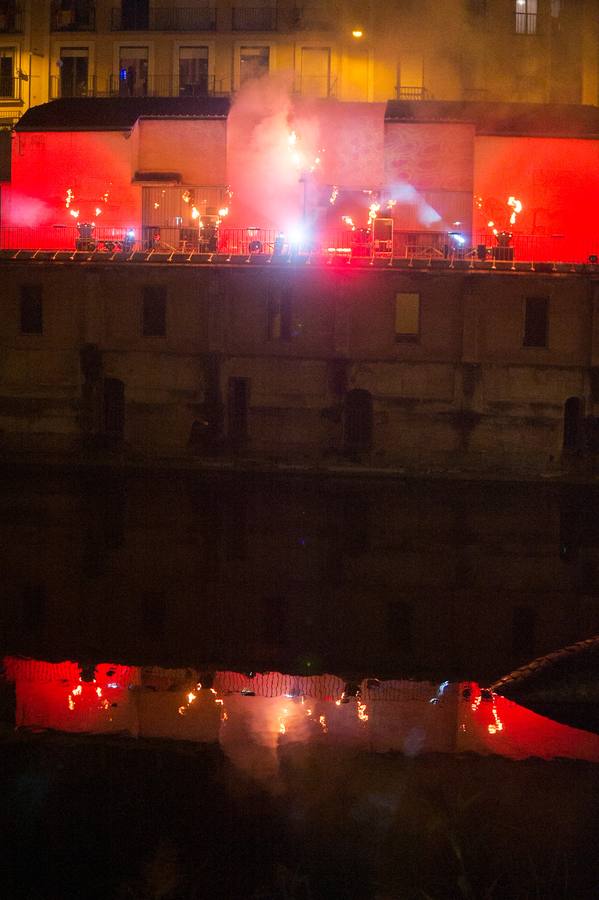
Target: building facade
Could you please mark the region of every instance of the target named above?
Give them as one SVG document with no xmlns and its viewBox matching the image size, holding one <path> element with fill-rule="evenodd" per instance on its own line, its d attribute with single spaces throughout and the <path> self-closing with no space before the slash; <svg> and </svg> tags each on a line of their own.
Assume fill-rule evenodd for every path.
<svg viewBox="0 0 599 900">
<path fill-rule="evenodd" d="M 265 74 L 282 73 L 294 92 L 303 96 L 367 102 L 401 99 L 481 100 L 596 104 L 598 100 L 598 63 L 599 3 L 595 0 L 485 0 L 404 0 L 383 4 L 309 0 L 298 7 L 294 0 L 265 0 L 241 7 L 217 0 L 207 3 L 140 0 L 3 0 L 0 4 L 0 123 L 10 126 L 30 107 L 56 98 L 90 96 L 199 96 L 235 93 L 245 81 Z"/>
<path fill-rule="evenodd" d="M 593 270 L 515 271 L 511 263 L 452 263 L 448 260 L 413 268 L 407 261 L 321 265 L 262 257 L 189 265 L 182 254 L 136 254 L 126 262 L 113 262 L 108 255 L 65 252 L 2 261 L 3 297 L 0 313 L 2 355 L 0 426 L 4 451 L 69 451 L 120 448 L 142 459 L 240 456 L 264 463 L 314 463 L 325 466 L 348 461 L 389 468 L 472 468 L 489 471 L 554 471 L 582 455 L 592 459 L 597 443 L 594 414 L 599 401 L 597 296 Z"/>
</svg>

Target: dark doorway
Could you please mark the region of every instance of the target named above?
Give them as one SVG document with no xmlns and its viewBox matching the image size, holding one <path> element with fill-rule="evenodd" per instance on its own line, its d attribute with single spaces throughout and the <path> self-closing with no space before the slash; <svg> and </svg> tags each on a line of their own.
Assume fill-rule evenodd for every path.
<svg viewBox="0 0 599 900">
<path fill-rule="evenodd" d="M 248 430 L 249 386 L 249 380 L 245 378 L 234 377 L 229 379 L 228 404 L 228 434 L 231 444 L 235 447 L 239 447 L 247 440 Z"/>
<path fill-rule="evenodd" d="M 580 448 L 580 440 L 582 409 L 582 402 L 580 398 L 576 397 L 571 397 L 566 400 L 564 407 L 564 419 L 563 450 L 575 450 Z"/>
<path fill-rule="evenodd" d="M 104 381 L 104 434 L 114 442 L 118 442 L 122 441 L 124 435 L 125 419 L 125 407 L 124 384 L 121 380 L 107 377 Z"/>
<path fill-rule="evenodd" d="M 372 396 L 367 390 L 356 389 L 349 392 L 346 397 L 344 423 L 344 450 L 349 453 L 362 453 L 370 451 L 372 445 L 373 423 Z"/>
</svg>

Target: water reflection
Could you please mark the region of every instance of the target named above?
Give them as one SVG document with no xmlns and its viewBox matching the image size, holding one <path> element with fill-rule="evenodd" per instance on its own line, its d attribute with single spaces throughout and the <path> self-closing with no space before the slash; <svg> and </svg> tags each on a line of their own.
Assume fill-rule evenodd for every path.
<svg viewBox="0 0 599 900">
<path fill-rule="evenodd" d="M 367 679 L 357 685 L 330 675 L 301 677 L 274 672 L 248 675 L 231 671 L 218 671 L 201 681 L 202 674 L 191 669 L 144 668 L 107 664 L 83 669 L 73 662 L 53 663 L 8 657 L 4 662 L 6 677 L 16 684 L 16 726 L 22 728 L 105 734 L 124 733 L 137 737 L 165 738 L 206 743 L 218 743 L 236 767 L 269 786 L 275 787 L 281 748 L 288 743 L 333 746 L 377 753 L 398 752 L 411 757 L 429 753 L 459 754 L 467 751 L 519 759 L 533 756 L 550 759 L 556 757 L 599 761 L 599 735 L 562 725 L 472 683 L 434 685 L 427 682 Z"/>
<path fill-rule="evenodd" d="M 50 659 L 112 659 L 176 667 L 277 670 L 306 674 L 335 670 L 348 678 L 405 677 L 436 680 L 476 678 L 487 684 L 529 659 L 599 632 L 599 504 L 594 489 L 545 485 L 472 485 L 247 475 L 192 475 L 5 474 L 0 491 L 0 562 L 1 566 L 0 647 L 6 652 Z"/>
</svg>

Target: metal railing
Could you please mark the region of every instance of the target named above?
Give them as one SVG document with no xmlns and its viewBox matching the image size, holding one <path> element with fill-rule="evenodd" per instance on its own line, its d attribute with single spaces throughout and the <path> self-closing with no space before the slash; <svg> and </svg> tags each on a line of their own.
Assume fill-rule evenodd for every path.
<svg viewBox="0 0 599 900">
<path fill-rule="evenodd" d="M 5 3 L 0 9 L 0 34 L 13 34 L 22 33 L 23 29 L 22 22 L 22 8 L 20 4 L 12 3 Z"/>
<path fill-rule="evenodd" d="M 37 249 L 50 251 L 67 250 L 75 250 L 80 237 L 77 225 L 66 225 L 24 226 L 9 225 L 0 227 L 0 249 Z M 105 246 L 113 242 L 124 241 L 129 228 L 120 226 L 96 226 L 94 233 L 94 240 L 97 245 Z"/>
<path fill-rule="evenodd" d="M 64 3 L 53 0 L 51 11 L 51 31 L 68 32 L 94 31 L 96 26 L 95 19 L 95 3 L 91 2 L 84 3 L 73 0 L 67 7 Z"/>
<path fill-rule="evenodd" d="M 330 260 L 335 258 L 354 259 L 378 257 L 413 260 L 428 263 L 463 260 L 475 266 L 489 267 L 522 264 L 594 264 L 599 257 L 599 236 L 584 240 L 556 235 L 515 235 L 508 246 L 499 246 L 491 234 L 466 236 L 463 244 L 455 240 L 455 233 L 423 231 L 394 231 L 393 240 L 372 243 L 366 230 L 328 230 L 299 245 L 292 245 L 287 237 L 281 236 L 275 229 L 259 227 L 234 228 L 222 225 L 209 242 L 197 227 L 176 227 L 146 226 L 142 229 L 137 222 L 124 226 L 97 225 L 94 229 L 92 239 L 98 250 L 110 250 L 111 243 L 125 241 L 127 231 L 133 228 L 136 237 L 129 240 L 129 249 L 154 250 L 158 252 L 206 252 L 248 257 L 255 254 L 306 255 L 322 256 Z M 21 249 L 53 251 L 76 249 L 81 234 L 74 224 L 31 226 L 4 225 L 0 227 L 0 249 Z"/>
<path fill-rule="evenodd" d="M 147 31 L 178 31 L 182 32 L 199 31 L 214 31 L 216 27 L 216 8 L 211 6 L 201 6 L 197 7 L 153 7 L 146 11 L 124 11 L 120 8 L 112 8 L 111 30 L 116 31 L 142 30 Z"/>
<path fill-rule="evenodd" d="M 195 81 L 191 81 L 170 75 L 160 76 L 148 76 L 144 79 L 136 80 L 133 85 L 115 74 L 108 77 L 93 76 L 78 84 L 64 84 L 59 76 L 50 76 L 50 99 L 58 99 L 62 97 L 86 97 L 138 96 L 173 97 L 181 96 L 192 97 L 200 97 L 224 94 L 222 82 L 211 75 L 207 75 Z"/>
<path fill-rule="evenodd" d="M 273 31 L 277 30 L 278 19 L 276 6 L 265 6 L 263 7 L 232 7 L 232 30 L 237 31 Z"/>
<path fill-rule="evenodd" d="M 163 97 L 194 96 L 198 97 L 215 95 L 224 93 L 221 79 L 217 80 L 214 76 L 207 76 L 194 82 L 171 75 L 149 75 L 143 79 L 139 78 L 132 82 L 122 79 L 118 76 L 112 75 L 109 80 L 108 92 L 109 96 L 148 96 Z"/>
<path fill-rule="evenodd" d="M 20 100 L 22 96 L 22 79 L 18 77 L 0 75 L 0 99 L 6 100 L 7 99 Z"/>
</svg>

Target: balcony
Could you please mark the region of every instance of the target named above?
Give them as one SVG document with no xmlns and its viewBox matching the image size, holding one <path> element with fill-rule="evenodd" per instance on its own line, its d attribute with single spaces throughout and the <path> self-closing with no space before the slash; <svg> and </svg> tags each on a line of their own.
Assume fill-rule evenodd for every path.
<svg viewBox="0 0 599 900">
<path fill-rule="evenodd" d="M 216 30 L 216 8 L 207 6 L 189 8 L 185 7 L 153 7 L 146 11 L 134 12 L 124 12 L 120 9 L 112 9 L 111 30 L 116 31 L 125 31 L 140 30 L 147 31 L 180 32 L 212 31 Z"/>
<path fill-rule="evenodd" d="M 0 75 L 0 102 L 10 100 L 20 101 L 22 98 L 22 80 L 18 77 Z"/>
<path fill-rule="evenodd" d="M 120 79 L 117 74 L 106 77 L 91 77 L 81 84 L 63 83 L 58 75 L 50 78 L 50 99 L 57 99 L 69 97 L 104 97 L 127 96 L 140 97 L 150 96 L 157 97 L 194 97 L 219 96 L 227 94 L 222 81 L 209 76 L 193 81 L 170 75 L 160 76 L 148 76 L 144 79 L 137 80 L 132 87 L 127 81 Z"/>
<path fill-rule="evenodd" d="M 9 3 L 0 3 L 0 34 L 16 34 L 22 32 L 22 9 L 20 5 L 8 2 Z"/>
<path fill-rule="evenodd" d="M 95 4 L 92 2 L 81 2 L 81 0 L 74 0 L 69 4 L 55 0 L 52 5 L 51 14 L 51 30 L 54 32 L 70 32 L 95 31 Z"/>
<path fill-rule="evenodd" d="M 277 7 L 233 7 L 232 12 L 232 31 L 268 32 L 277 30 Z"/>
</svg>

